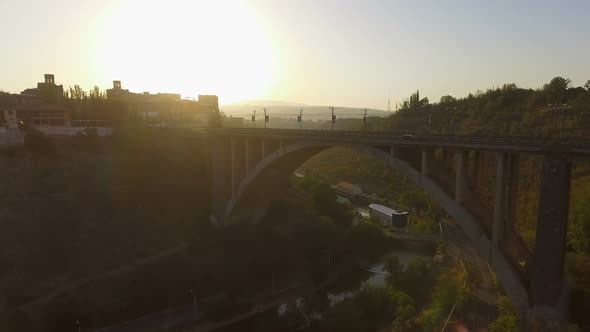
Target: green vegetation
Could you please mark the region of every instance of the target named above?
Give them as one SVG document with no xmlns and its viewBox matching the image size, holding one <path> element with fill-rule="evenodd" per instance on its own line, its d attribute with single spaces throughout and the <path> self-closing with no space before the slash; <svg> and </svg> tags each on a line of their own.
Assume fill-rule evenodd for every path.
<svg viewBox="0 0 590 332">
<path fill-rule="evenodd" d="M 313 331 L 374 331 L 378 328 L 393 325 L 394 330 L 400 331 L 411 326 L 408 325 L 415 312 L 414 304 L 410 297 L 402 292 L 391 287 L 365 287 L 354 296 L 330 308 L 325 314 L 322 320 L 318 323 L 318 327 Z"/>
<path fill-rule="evenodd" d="M 417 92 L 401 105 L 400 110 L 387 118 L 375 119 L 368 122 L 368 130 L 422 133 L 427 133 L 426 120 L 430 112 L 430 125 L 428 129 L 431 134 L 480 135 L 523 135 L 550 138 L 554 137 L 555 104 L 567 104 L 563 118 L 563 138 L 590 139 L 590 80 L 582 87 L 572 87 L 569 78 L 556 77 L 539 89 L 524 89 L 510 83 L 485 91 L 478 91 L 462 98 L 444 95 L 437 103 L 432 103 Z M 362 183 L 364 191 L 392 200 L 396 205 L 412 207 L 421 206 L 418 212 L 411 215 L 411 230 L 418 232 L 436 232 L 436 223 L 446 216 L 434 205 L 420 198 L 424 193 L 408 184 L 406 180 L 374 159 L 345 149 L 330 149 L 309 160 L 304 166 L 308 172 L 331 181 L 345 180 L 355 183 Z M 586 161 L 575 161 L 573 165 L 568 230 L 567 267 L 574 276 L 578 286 L 590 291 L 590 221 L 590 164 Z M 533 155 L 521 155 L 520 160 L 515 228 L 530 249 L 534 248 L 538 209 L 541 157 Z M 492 197 L 493 179 L 493 163 L 486 166 L 483 190 L 485 196 Z M 347 130 L 359 130 L 363 128 L 363 121 L 349 119 Z M 561 126 L 559 122 L 557 135 Z"/>
<path fill-rule="evenodd" d="M 306 176 L 301 179 L 295 178 L 295 184 L 307 191 L 311 190 L 319 182 L 332 183 L 344 180 L 353 183 L 360 183 L 364 192 L 377 194 L 383 200 L 397 208 L 411 212 L 410 221 L 410 230 L 419 233 L 438 233 L 438 221 L 449 218 L 446 212 L 431 198 L 425 192 L 414 185 L 410 181 L 393 170 L 380 160 L 357 151 L 344 148 L 332 148 L 313 157 L 300 167 L 306 171 Z"/>
<path fill-rule="evenodd" d="M 555 107 L 548 104 L 568 104 L 563 117 L 563 138 L 590 139 L 590 91 L 587 84 L 583 87 L 571 87 L 569 78 L 556 77 L 538 90 L 518 88 L 515 84 L 508 84 L 483 92 L 479 91 L 462 98 L 443 96 L 438 103 L 430 105 L 427 98 L 419 99 L 419 93 L 414 94 L 409 101 L 404 102 L 399 112 L 373 125 L 373 130 L 409 131 L 422 133 L 426 131 L 426 123 L 427 111 L 431 114 L 430 133 L 466 135 L 531 135 L 551 138 L 554 134 Z M 580 287 L 590 290 L 590 283 L 587 277 L 590 271 L 585 263 L 590 252 L 590 164 L 583 161 L 576 161 L 573 165 L 568 233 L 569 269 L 574 275 Z M 516 220 L 516 228 L 531 249 L 534 245 L 537 219 L 541 160 L 539 156 L 524 155 L 520 158 L 519 181 Z M 491 192 L 491 187 L 487 185 L 488 191 Z"/>
<path fill-rule="evenodd" d="M 506 296 L 501 296 L 498 302 L 498 310 L 500 314 L 496 320 L 490 324 L 489 329 L 490 332 L 514 332 L 518 331 L 518 319 L 510 301 Z"/>
</svg>

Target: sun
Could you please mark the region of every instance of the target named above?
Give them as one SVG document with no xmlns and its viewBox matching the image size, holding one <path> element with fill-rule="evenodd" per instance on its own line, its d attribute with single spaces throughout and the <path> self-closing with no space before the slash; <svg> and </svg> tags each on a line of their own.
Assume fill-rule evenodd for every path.
<svg viewBox="0 0 590 332">
<path fill-rule="evenodd" d="M 275 65 L 272 46 L 261 24 L 257 21 L 256 17 L 241 0 L 170 0 L 166 1 L 144 0 L 129 0 L 113 12 L 104 30 L 101 60 L 103 73 L 115 79 L 123 79 L 124 86 L 134 90 L 157 92 L 174 92 L 193 97 L 197 94 L 218 94 L 222 102 L 231 102 L 262 97 L 270 88 L 275 75 Z"/>
</svg>

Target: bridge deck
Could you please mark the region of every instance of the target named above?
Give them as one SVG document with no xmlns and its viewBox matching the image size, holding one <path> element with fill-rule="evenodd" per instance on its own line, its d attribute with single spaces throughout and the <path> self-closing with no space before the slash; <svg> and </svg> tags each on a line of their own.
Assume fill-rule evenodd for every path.
<svg viewBox="0 0 590 332">
<path fill-rule="evenodd" d="M 529 136 L 489 136 L 455 135 L 426 134 L 391 132 L 357 131 L 338 131 L 295 129 L 231 128 L 213 128 L 184 125 L 167 128 L 190 132 L 215 133 L 231 135 L 263 137 L 278 139 L 287 139 L 317 141 L 333 141 L 379 145 L 415 146 L 424 147 L 448 147 L 464 149 L 473 149 L 503 151 L 512 151 L 540 153 L 554 152 L 576 154 L 590 155 L 590 144 L 589 140 L 561 139 L 554 139 L 545 137 Z"/>
</svg>

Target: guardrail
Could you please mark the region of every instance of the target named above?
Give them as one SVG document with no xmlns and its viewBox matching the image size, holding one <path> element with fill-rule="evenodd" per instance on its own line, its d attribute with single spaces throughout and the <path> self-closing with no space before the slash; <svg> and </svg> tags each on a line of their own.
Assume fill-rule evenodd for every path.
<svg viewBox="0 0 590 332">
<path fill-rule="evenodd" d="M 200 126 L 182 125 L 175 125 L 166 128 L 189 131 L 203 131 L 256 136 L 287 137 L 298 138 L 345 139 L 374 140 L 389 141 L 397 144 L 442 146 L 463 145 L 479 145 L 483 147 L 501 147 L 511 151 L 520 149 L 542 151 L 557 151 L 572 152 L 580 154 L 590 154 L 590 140 L 565 138 L 550 138 L 541 136 L 503 135 L 457 135 L 435 134 L 426 134 L 403 132 L 353 131 L 298 129 L 246 128 L 212 128 Z"/>
<path fill-rule="evenodd" d="M 15 130 L 6 130 L 8 131 L 4 131 L 0 132 L 0 146 L 16 146 L 23 145 L 24 143 L 24 135 L 22 132 Z"/>
</svg>

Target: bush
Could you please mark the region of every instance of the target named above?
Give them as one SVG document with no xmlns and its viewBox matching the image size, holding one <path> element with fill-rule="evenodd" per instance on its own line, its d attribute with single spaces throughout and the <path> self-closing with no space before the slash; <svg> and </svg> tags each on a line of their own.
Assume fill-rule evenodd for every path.
<svg viewBox="0 0 590 332">
<path fill-rule="evenodd" d="M 34 128 L 31 127 L 26 130 L 25 134 L 24 143 L 25 148 L 34 154 L 44 155 L 48 156 L 55 155 L 57 150 L 55 143 L 52 139 L 42 132 Z"/>
</svg>

